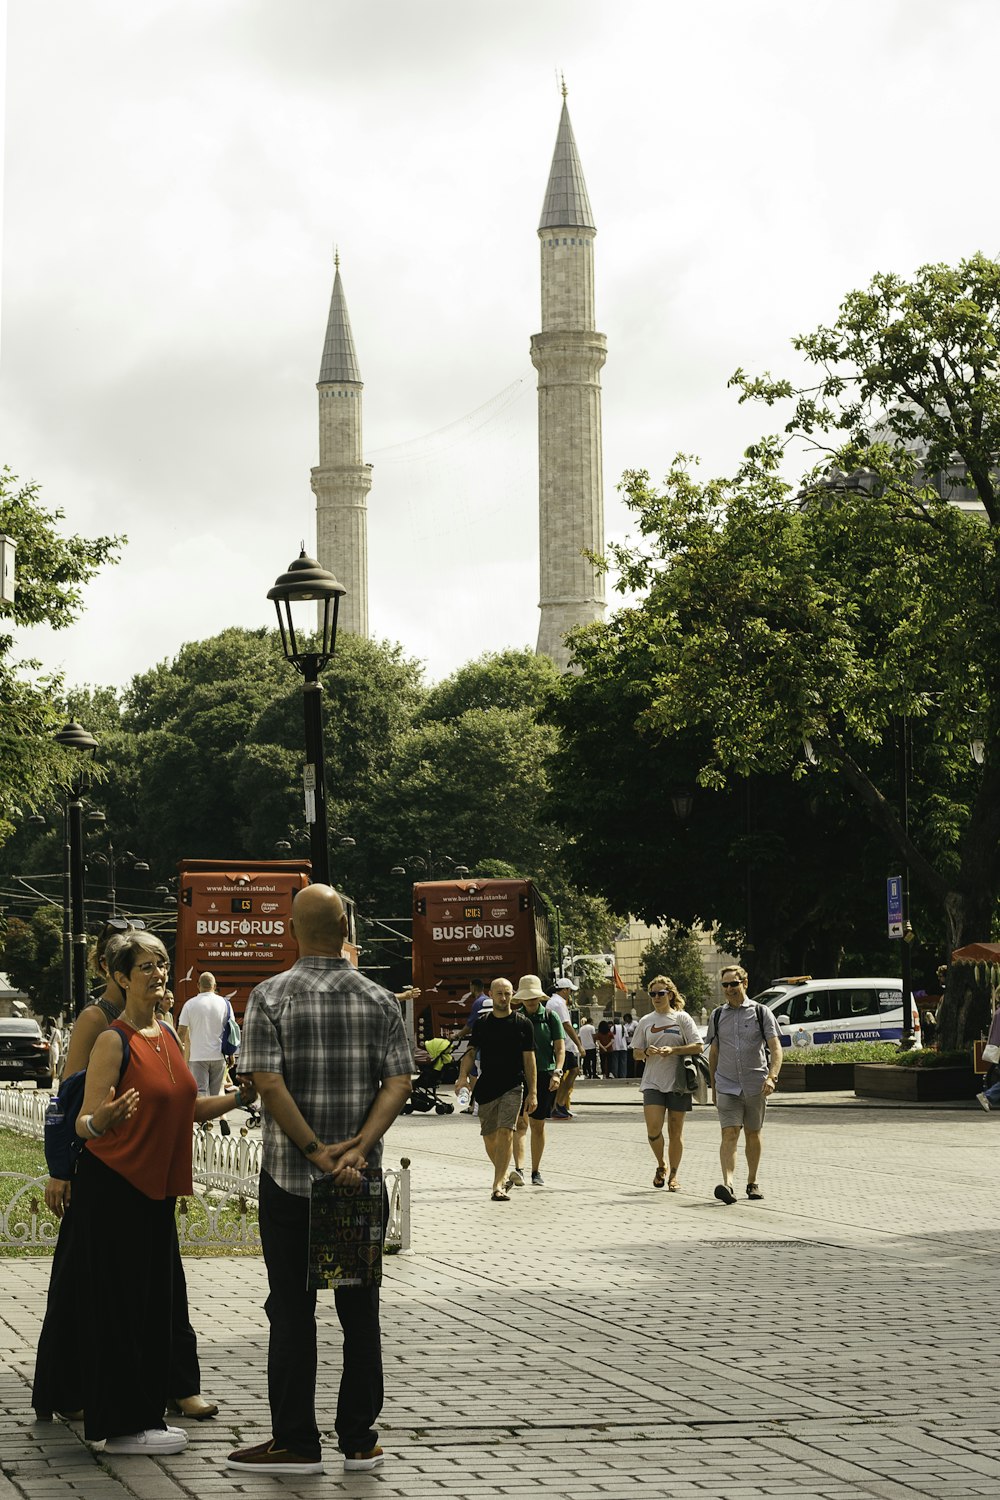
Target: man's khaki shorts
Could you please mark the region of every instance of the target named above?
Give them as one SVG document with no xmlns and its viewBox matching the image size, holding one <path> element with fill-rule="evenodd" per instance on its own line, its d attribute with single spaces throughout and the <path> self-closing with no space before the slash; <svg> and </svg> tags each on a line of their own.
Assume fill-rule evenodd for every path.
<svg viewBox="0 0 1000 1500">
<path fill-rule="evenodd" d="M 484 1136 L 501 1129 L 514 1131 L 521 1108 L 523 1092 L 520 1086 L 505 1093 L 498 1098 L 479 1106 L 479 1118 L 481 1133 Z"/>
<path fill-rule="evenodd" d="M 759 1132 L 763 1127 L 767 1096 L 762 1092 L 756 1095 L 730 1094 L 717 1091 L 716 1100 L 721 1128 L 741 1127 L 753 1133 Z"/>
</svg>

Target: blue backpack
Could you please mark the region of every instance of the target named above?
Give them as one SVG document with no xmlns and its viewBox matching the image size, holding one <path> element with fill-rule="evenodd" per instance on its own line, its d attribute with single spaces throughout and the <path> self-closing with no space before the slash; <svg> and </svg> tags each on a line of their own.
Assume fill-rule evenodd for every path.
<svg viewBox="0 0 1000 1500">
<path fill-rule="evenodd" d="M 223 1026 L 221 1040 L 222 1053 L 229 1059 L 239 1051 L 241 1043 L 241 1029 L 236 1019 L 231 1005 L 227 1000 L 227 1014 Z"/>
<path fill-rule="evenodd" d="M 73 1177 L 77 1160 L 86 1142 L 76 1134 L 76 1123 L 83 1104 L 87 1069 L 83 1068 L 62 1080 L 58 1094 L 51 1099 L 46 1111 L 44 1126 L 44 1153 L 50 1177 L 68 1181 Z M 122 1060 L 118 1083 L 119 1088 L 130 1057 L 128 1038 L 116 1027 L 122 1041 Z"/>
</svg>

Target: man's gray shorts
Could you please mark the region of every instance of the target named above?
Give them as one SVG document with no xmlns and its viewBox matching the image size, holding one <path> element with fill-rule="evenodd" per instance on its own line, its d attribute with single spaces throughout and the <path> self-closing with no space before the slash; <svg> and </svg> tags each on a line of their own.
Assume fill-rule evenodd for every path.
<svg viewBox="0 0 1000 1500">
<path fill-rule="evenodd" d="M 225 1060 L 221 1056 L 217 1059 L 207 1060 L 196 1060 L 191 1062 L 190 1068 L 198 1087 L 199 1096 L 215 1096 L 221 1092 L 226 1069 Z"/>
<path fill-rule="evenodd" d="M 497 1130 L 514 1130 L 521 1109 L 523 1092 L 519 1085 L 497 1098 L 479 1106 L 479 1118 L 481 1135 L 493 1134 Z"/>
<path fill-rule="evenodd" d="M 716 1100 L 721 1128 L 741 1127 L 750 1132 L 759 1132 L 763 1126 L 766 1107 L 766 1097 L 764 1093 L 747 1096 L 743 1094 L 734 1095 L 717 1091 Z"/>
</svg>

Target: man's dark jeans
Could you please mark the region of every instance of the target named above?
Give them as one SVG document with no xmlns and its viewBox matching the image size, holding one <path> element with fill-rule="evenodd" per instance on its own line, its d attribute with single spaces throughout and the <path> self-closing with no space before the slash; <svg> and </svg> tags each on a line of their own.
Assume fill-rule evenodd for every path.
<svg viewBox="0 0 1000 1500">
<path fill-rule="evenodd" d="M 273 1439 L 276 1445 L 311 1459 L 320 1457 L 320 1438 L 314 1413 L 317 1364 L 316 1293 L 307 1289 L 309 1199 L 287 1193 L 264 1171 L 260 1178 L 260 1232 L 270 1291 L 265 1307 L 269 1322 L 268 1387 Z M 344 1337 L 343 1368 L 335 1426 L 342 1453 L 363 1453 L 375 1446 L 379 1438 L 374 1426 L 384 1400 L 379 1315 L 378 1287 L 336 1289 L 335 1302 Z"/>
</svg>

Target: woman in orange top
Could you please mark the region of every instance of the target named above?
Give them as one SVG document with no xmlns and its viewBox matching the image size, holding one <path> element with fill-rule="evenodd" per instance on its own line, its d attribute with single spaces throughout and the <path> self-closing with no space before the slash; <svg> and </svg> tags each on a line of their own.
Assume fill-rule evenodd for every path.
<svg viewBox="0 0 1000 1500">
<path fill-rule="evenodd" d="M 75 1251 L 75 1227 L 71 1203 L 72 1182 L 49 1177 L 45 1190 L 46 1204 L 61 1222 L 51 1273 L 45 1318 L 37 1349 L 32 1401 L 38 1421 L 50 1421 L 55 1411 L 67 1419 L 82 1420 L 85 1383 L 77 1327 L 80 1290 Z M 201 1378 L 196 1336 L 189 1319 L 187 1289 L 179 1247 L 174 1235 L 171 1288 L 173 1326 L 172 1330 L 169 1407 L 183 1415 L 200 1421 L 215 1416 L 220 1408 L 200 1395 Z M 64 1073 L 65 1078 L 87 1067 L 96 1040 L 121 1016 L 125 998 L 108 971 L 114 970 L 118 948 L 135 929 L 129 919 L 113 918 L 106 925 L 97 943 L 95 969 L 107 982 L 102 996 L 83 1010 L 73 1026 Z"/>
<path fill-rule="evenodd" d="M 163 998 L 170 963 L 160 939 L 145 931 L 130 934 L 114 953 L 114 979 L 125 997 L 122 1015 L 95 1042 L 88 1067 L 83 1106 L 75 1129 L 85 1143 L 72 1190 L 83 1264 L 83 1284 L 95 1288 L 105 1283 L 111 1240 L 121 1275 L 103 1296 L 90 1295 L 81 1307 L 81 1340 L 87 1367 L 85 1434 L 89 1441 L 105 1439 L 106 1452 L 162 1455 L 180 1451 L 188 1442 L 184 1430 L 164 1425 L 171 1340 L 171 1261 L 176 1197 L 192 1193 L 192 1123 L 213 1119 L 253 1097 L 251 1088 L 239 1095 L 200 1096 L 174 1032 L 155 1020 L 155 1007 Z M 124 1041 L 127 1036 L 130 1060 L 120 1078 Z"/>
</svg>

